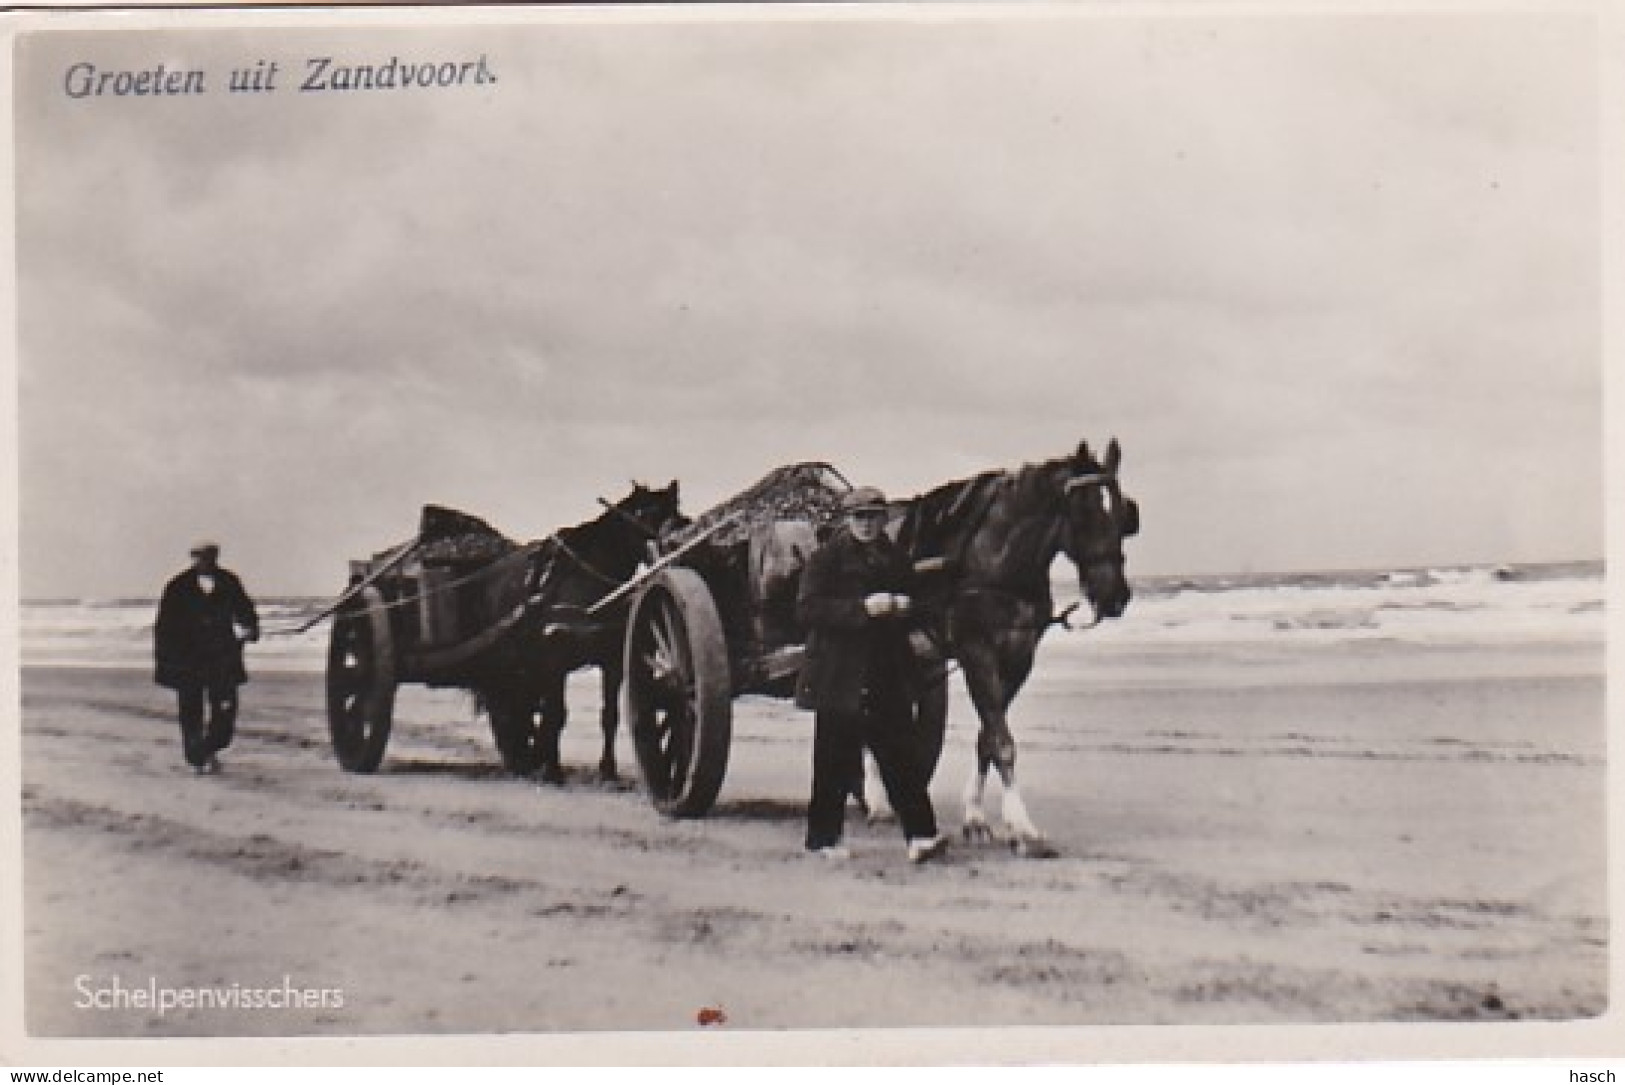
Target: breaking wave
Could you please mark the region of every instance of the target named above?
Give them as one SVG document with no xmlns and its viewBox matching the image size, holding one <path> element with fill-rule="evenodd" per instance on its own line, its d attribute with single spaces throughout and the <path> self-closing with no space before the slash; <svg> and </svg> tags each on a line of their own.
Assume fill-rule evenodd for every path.
<svg viewBox="0 0 1625 1085">
<path fill-rule="evenodd" d="M 1086 637 L 1056 639 L 1056 643 L 1199 644 L 1270 643 L 1284 646 L 1378 640 L 1435 645 L 1496 643 L 1534 640 L 1601 643 L 1605 624 L 1605 583 L 1600 562 L 1558 565 L 1445 567 L 1378 571 L 1155 578 L 1134 581 L 1135 599 L 1122 619 L 1101 624 Z M 32 601 L 21 608 L 21 649 L 24 664 L 129 667 L 150 666 L 155 600 L 124 599 Z M 250 670 L 319 672 L 324 668 L 329 626 L 326 621 L 296 635 L 291 632 L 325 609 L 328 599 L 281 599 L 260 602 L 264 638 L 247 650 Z M 1077 597 L 1076 582 L 1057 567 L 1056 596 L 1061 605 Z"/>
</svg>

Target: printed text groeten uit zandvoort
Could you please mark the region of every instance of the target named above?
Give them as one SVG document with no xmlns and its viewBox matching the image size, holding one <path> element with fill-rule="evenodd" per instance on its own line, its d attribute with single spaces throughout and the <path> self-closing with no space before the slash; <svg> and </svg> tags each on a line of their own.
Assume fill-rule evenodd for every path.
<svg viewBox="0 0 1625 1085">
<path fill-rule="evenodd" d="M 498 81 L 486 55 L 482 53 L 476 59 L 412 61 L 393 56 L 381 63 L 340 63 L 330 56 L 306 57 L 296 78 L 288 78 L 280 62 L 262 59 L 231 71 L 225 83 L 229 93 L 274 93 L 289 89 L 305 92 L 391 91 L 491 85 Z M 208 94 L 219 83 L 204 69 L 168 67 L 162 63 L 140 70 L 102 68 L 89 61 L 78 61 L 64 71 L 63 90 L 68 98 L 176 96 Z"/>
</svg>

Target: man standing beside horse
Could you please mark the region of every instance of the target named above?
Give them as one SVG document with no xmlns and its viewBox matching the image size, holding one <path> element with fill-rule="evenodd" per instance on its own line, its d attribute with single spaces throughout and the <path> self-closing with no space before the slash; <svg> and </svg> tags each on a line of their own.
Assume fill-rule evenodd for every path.
<svg viewBox="0 0 1625 1085">
<path fill-rule="evenodd" d="M 218 565 L 219 545 L 202 541 L 191 549 L 192 565 L 166 583 L 154 628 L 157 684 L 177 691 L 184 757 L 198 774 L 219 772 L 218 751 L 228 747 L 233 739 L 238 687 L 248 680 L 243 663 L 243 643 L 259 638 L 259 622 L 255 607 L 236 574 Z M 208 718 L 203 717 L 207 700 Z"/>
<path fill-rule="evenodd" d="M 798 594 L 798 616 L 808 631 L 806 654 L 797 692 L 797 704 L 815 711 L 813 775 L 805 847 L 832 860 L 850 855 L 842 843 L 846 801 L 853 780 L 859 778 L 864 747 L 871 751 L 907 841 L 909 861 L 919 863 L 940 856 L 948 841 L 938 833 L 914 722 L 919 678 L 908 629 L 910 563 L 884 532 L 888 509 L 883 493 L 871 487 L 860 487 L 843 498 L 844 527 L 810 557 Z"/>
</svg>

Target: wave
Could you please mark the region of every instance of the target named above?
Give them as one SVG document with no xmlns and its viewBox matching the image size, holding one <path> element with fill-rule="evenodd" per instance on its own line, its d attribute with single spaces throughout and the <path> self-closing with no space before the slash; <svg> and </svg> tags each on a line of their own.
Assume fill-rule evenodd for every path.
<svg viewBox="0 0 1625 1085">
<path fill-rule="evenodd" d="M 24 665 L 142 667 L 151 665 L 156 601 L 143 599 L 130 601 L 88 600 L 25 602 L 20 609 L 21 654 Z M 269 600 L 258 604 L 263 638 L 246 649 L 251 669 L 255 664 L 273 670 L 321 670 L 325 665 L 329 629 L 325 621 L 299 634 L 291 633 L 329 605 L 326 600 Z"/>
<path fill-rule="evenodd" d="M 1599 563 L 1576 563 L 1560 567 L 1452 567 L 1355 573 L 1305 573 L 1271 577 L 1236 578 L 1227 586 L 1190 582 L 1159 584 L 1138 595 L 1124 619 L 1100 626 L 1095 633 L 1119 642 L 1204 642 L 1335 643 L 1339 641 L 1388 640 L 1424 644 L 1476 644 L 1525 640 L 1602 641 L 1606 608 L 1603 572 Z"/>
</svg>

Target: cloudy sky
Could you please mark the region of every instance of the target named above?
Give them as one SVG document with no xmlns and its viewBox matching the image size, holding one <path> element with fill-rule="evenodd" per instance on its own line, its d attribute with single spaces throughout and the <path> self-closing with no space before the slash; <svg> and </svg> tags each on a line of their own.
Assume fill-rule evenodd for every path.
<svg viewBox="0 0 1625 1085">
<path fill-rule="evenodd" d="M 347 560 L 408 538 L 426 501 L 462 506 L 522 539 L 586 518 L 633 480 L 682 480 L 686 505 L 701 510 L 784 461 L 823 458 L 900 496 L 991 466 L 1013 466 L 1119 436 L 1146 531 L 1131 547 L 1131 572 L 1168 573 L 1601 557 L 1603 520 L 1597 111 L 1593 24 L 1581 15 L 1501 13 L 1145 17 L 1050 9 L 793 12 L 767 18 L 733 6 L 702 16 L 555 15 L 523 25 L 40 33 L 21 40 L 16 71 L 22 588 L 26 597 L 152 594 L 198 534 L 213 535 L 258 593 L 327 593 L 342 585 Z M 476 59 L 498 74 L 492 86 L 371 94 L 300 94 L 293 78 L 308 55 L 357 61 Z M 81 61 L 103 70 L 204 69 L 206 96 L 69 98 L 64 74 Z M 228 71 L 266 58 L 283 68 L 276 94 L 226 94 Z"/>
</svg>

